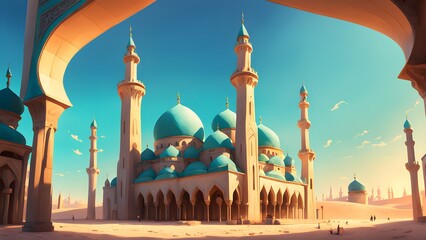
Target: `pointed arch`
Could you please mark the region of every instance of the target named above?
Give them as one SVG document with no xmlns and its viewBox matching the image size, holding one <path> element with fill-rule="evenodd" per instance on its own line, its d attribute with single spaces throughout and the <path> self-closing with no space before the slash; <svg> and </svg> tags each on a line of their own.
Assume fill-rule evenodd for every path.
<svg viewBox="0 0 426 240">
<path fill-rule="evenodd" d="M 238 186 L 237 187 L 234 191 L 232 195 L 232 200 L 231 211 L 231 219 L 233 220 L 237 220 L 239 219 L 241 215 L 240 208 L 241 203 L 241 199 L 239 191 Z"/>
<path fill-rule="evenodd" d="M 226 220 L 226 207 L 224 193 L 218 186 L 215 185 L 210 189 L 209 194 L 210 203 L 209 206 L 209 220 L 218 221 L 222 221 Z"/>
<path fill-rule="evenodd" d="M 177 206 L 175 194 L 170 190 L 169 190 L 166 196 L 166 200 L 167 206 L 166 205 L 167 211 L 166 210 L 167 215 L 166 218 L 168 220 L 177 220 Z"/>
<path fill-rule="evenodd" d="M 188 220 L 192 219 L 192 206 L 190 198 L 190 195 L 188 191 L 184 189 L 183 188 L 179 196 L 179 201 L 181 204 L 181 209 L 180 218 L 183 220 Z"/>
<path fill-rule="evenodd" d="M 138 215 L 140 219 L 145 219 L 145 213 L 146 209 L 145 206 L 145 201 L 143 196 L 140 192 L 137 199 L 138 209 Z"/>
<path fill-rule="evenodd" d="M 165 220 L 165 198 L 163 193 L 160 189 L 160 191 L 158 191 L 156 198 L 156 217 L 157 215 L 156 220 Z"/>
<path fill-rule="evenodd" d="M 147 216 L 147 220 L 155 220 L 156 214 L 156 208 L 154 202 L 154 198 L 151 192 L 149 192 L 146 200 L 147 202 L 147 209 L 148 207 Z"/>
</svg>

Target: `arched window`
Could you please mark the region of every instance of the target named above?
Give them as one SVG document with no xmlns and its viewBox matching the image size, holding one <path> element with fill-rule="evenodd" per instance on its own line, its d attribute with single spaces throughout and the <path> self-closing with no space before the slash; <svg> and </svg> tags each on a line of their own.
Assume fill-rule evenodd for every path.
<svg viewBox="0 0 426 240">
<path fill-rule="evenodd" d="M 186 146 L 187 145 L 185 140 L 184 142 L 183 140 L 182 145 L 182 146 Z"/>
<path fill-rule="evenodd" d="M 179 142 L 177 142 L 176 141 L 175 146 L 179 146 Z"/>
</svg>

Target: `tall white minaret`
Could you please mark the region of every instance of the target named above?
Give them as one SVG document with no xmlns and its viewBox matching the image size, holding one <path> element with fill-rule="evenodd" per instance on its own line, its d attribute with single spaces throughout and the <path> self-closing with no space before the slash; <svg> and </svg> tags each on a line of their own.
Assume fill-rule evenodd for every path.
<svg viewBox="0 0 426 240">
<path fill-rule="evenodd" d="M 98 153 L 97 144 L 97 123 L 94 119 L 90 126 L 91 131 L 91 135 L 89 138 L 91 142 L 90 153 L 90 163 L 88 168 L 85 169 L 88 174 L 89 180 L 88 193 L 87 220 L 96 220 L 96 205 L 95 207 L 96 200 L 96 191 L 97 177 L 100 171 L 97 167 L 97 151 Z"/>
<path fill-rule="evenodd" d="M 343 196 L 343 194 L 342 187 L 340 187 L 339 196 L 340 200 Z"/>
<path fill-rule="evenodd" d="M 237 38 L 237 42 L 234 49 L 237 56 L 237 65 L 235 70 L 230 79 L 232 84 L 236 89 L 237 93 L 236 130 L 236 138 L 235 142 L 236 154 L 236 164 L 242 168 L 245 173 L 244 179 L 245 180 L 242 199 L 243 209 L 242 213 L 245 214 L 245 218 L 253 222 L 257 222 L 261 221 L 259 191 L 258 152 L 258 134 L 257 125 L 255 121 L 255 107 L 254 90 L 258 82 L 258 77 L 257 73 L 251 66 L 251 54 L 253 50 L 251 43 L 249 41 L 250 37 L 244 25 L 244 18 L 242 17 L 241 27 Z"/>
<path fill-rule="evenodd" d="M 316 155 L 314 151 L 310 148 L 309 137 L 309 129 L 311 124 L 308 117 L 308 110 L 310 105 L 307 100 L 308 92 L 303 84 L 300 90 L 300 98 L 299 107 L 301 110 L 301 118 L 297 124 L 301 131 L 301 149 L 298 154 L 298 155 L 302 162 L 302 180 L 306 183 L 305 192 L 305 218 L 310 219 L 315 218 L 315 209 L 314 186 L 314 170 L 313 163 Z"/>
<path fill-rule="evenodd" d="M 130 28 L 130 35 L 129 42 L 127 46 L 127 51 L 124 57 L 124 62 L 126 67 L 124 80 L 118 84 L 118 91 L 121 101 L 121 117 L 120 140 L 120 155 L 117 166 L 117 197 L 118 219 L 122 220 L 129 219 L 136 219 L 136 211 L 134 211 L 133 182 L 135 178 L 135 166 L 140 160 L 142 132 L 141 131 L 141 106 L 142 98 L 145 94 L 145 87 L 143 83 L 137 80 L 137 64 L 141 61 L 135 50 L 135 45 L 132 36 L 132 31 Z"/>
<path fill-rule="evenodd" d="M 412 198 L 413 218 L 414 222 L 418 220 L 418 217 L 422 216 L 422 210 L 420 202 L 420 198 L 418 182 L 418 177 L 417 173 L 420 167 L 419 163 L 415 161 L 415 154 L 414 147 L 415 143 L 412 136 L 413 130 L 410 123 L 407 118 L 404 124 L 404 131 L 406 135 L 406 140 L 405 144 L 407 147 L 407 153 L 408 161 L 405 165 L 410 174 L 411 182 Z"/>
</svg>

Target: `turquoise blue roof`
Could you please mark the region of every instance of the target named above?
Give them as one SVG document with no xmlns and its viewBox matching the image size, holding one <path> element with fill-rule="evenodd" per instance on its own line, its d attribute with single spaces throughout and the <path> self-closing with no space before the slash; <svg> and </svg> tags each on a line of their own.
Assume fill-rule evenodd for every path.
<svg viewBox="0 0 426 240">
<path fill-rule="evenodd" d="M 242 36 L 246 36 L 249 37 L 248 31 L 246 29 L 244 23 L 243 24 L 242 22 L 241 27 L 238 34 L 237 39 Z"/>
<path fill-rule="evenodd" d="M 207 168 L 204 163 L 199 161 L 197 161 L 190 163 L 184 170 L 183 172 L 183 176 L 190 176 L 194 175 L 207 173 Z"/>
<path fill-rule="evenodd" d="M 13 92 L 10 88 L 7 87 L 1 90 L 0 91 L 0 110 L 2 110 L 14 113 L 20 115 L 24 112 L 24 107 L 22 99 Z"/>
<path fill-rule="evenodd" d="M 180 153 L 178 149 L 177 149 L 172 145 L 171 145 L 168 147 L 160 154 L 160 158 L 173 157 L 178 157 Z"/>
<path fill-rule="evenodd" d="M 411 128 L 412 127 L 410 122 L 407 120 L 409 119 L 407 119 L 404 124 L 404 128 L 407 129 Z"/>
<path fill-rule="evenodd" d="M 225 155 L 221 155 L 217 157 L 212 161 L 208 170 L 208 172 L 227 171 L 233 171 L 238 172 L 237 168 L 234 162 L 226 156 Z"/>
<path fill-rule="evenodd" d="M 284 176 L 283 177 L 282 173 L 276 170 L 272 170 L 265 173 L 266 176 L 278 179 L 285 181 L 286 180 Z"/>
<path fill-rule="evenodd" d="M 301 179 L 294 175 L 288 172 L 285 173 L 285 178 L 287 181 L 291 181 L 301 183 L 303 183 Z"/>
<path fill-rule="evenodd" d="M 285 164 L 284 166 L 284 161 L 278 156 L 272 156 L 274 157 L 270 158 L 268 162 L 269 164 L 273 164 L 279 166 L 283 166 L 284 168 Z"/>
<path fill-rule="evenodd" d="M 95 119 L 94 119 L 92 123 L 91 122 L 91 127 L 97 128 L 97 123 Z"/>
<path fill-rule="evenodd" d="M 24 136 L 20 133 L 7 125 L 0 123 L 0 139 L 6 141 L 22 145 L 24 145 L 26 144 L 26 140 Z"/>
<path fill-rule="evenodd" d="M 205 149 L 225 148 L 229 149 L 233 149 L 233 146 L 231 141 L 229 137 L 225 134 L 219 130 L 217 130 L 209 136 L 205 141 L 203 147 Z"/>
<path fill-rule="evenodd" d="M 280 140 L 278 136 L 274 131 L 267 127 L 262 124 L 259 124 L 258 127 L 258 146 L 261 147 L 269 147 L 280 148 Z"/>
<path fill-rule="evenodd" d="M 204 130 L 203 125 L 201 121 L 197 115 L 190 109 L 178 103 L 177 105 L 171 108 L 161 115 L 157 121 L 154 128 L 154 137 L 155 141 L 164 138 L 174 136 L 188 136 L 195 137 L 202 141 L 204 140 Z"/>
<path fill-rule="evenodd" d="M 232 111 L 227 108 L 227 109 L 216 115 L 213 120 L 211 126 L 213 131 L 216 131 L 218 126 L 220 130 L 225 129 L 236 128 L 236 113 Z"/>
<path fill-rule="evenodd" d="M 156 159 L 156 158 L 155 154 L 151 149 L 147 148 L 141 153 L 141 160 L 143 161 L 148 160 L 152 160 Z"/>
<path fill-rule="evenodd" d="M 166 179 L 173 178 L 177 178 L 178 175 L 176 171 L 173 169 L 169 167 L 166 167 L 164 168 L 160 171 L 158 175 L 155 179 L 155 180 Z"/>
<path fill-rule="evenodd" d="M 308 93 L 306 89 L 304 84 L 303 84 L 300 90 L 300 93 Z"/>
<path fill-rule="evenodd" d="M 112 179 L 111 183 L 111 187 L 116 187 L 117 185 L 117 177 L 116 177 Z"/>
<path fill-rule="evenodd" d="M 139 175 L 134 181 L 135 183 L 146 182 L 154 180 L 155 177 L 156 179 L 156 174 L 154 170 L 151 168 L 149 168 L 147 169 L 141 173 Z"/>
<path fill-rule="evenodd" d="M 289 156 L 287 155 L 284 159 L 284 163 L 286 167 L 290 167 L 295 165 L 295 161 Z"/>
<path fill-rule="evenodd" d="M 130 34 L 130 36 L 129 41 L 127 47 L 131 46 L 136 47 L 132 37 L 132 34 Z"/>
<path fill-rule="evenodd" d="M 184 153 L 184 158 L 189 158 L 198 159 L 199 154 L 199 150 L 198 150 L 193 146 L 191 146 L 187 148 Z"/>
<path fill-rule="evenodd" d="M 348 186 L 348 190 L 349 192 L 358 191 L 365 191 L 365 186 L 361 183 L 355 179 L 355 180 L 351 182 Z"/>
<path fill-rule="evenodd" d="M 261 153 L 258 158 L 258 161 L 265 162 L 269 161 L 269 157 L 266 155 L 262 153 Z"/>
</svg>

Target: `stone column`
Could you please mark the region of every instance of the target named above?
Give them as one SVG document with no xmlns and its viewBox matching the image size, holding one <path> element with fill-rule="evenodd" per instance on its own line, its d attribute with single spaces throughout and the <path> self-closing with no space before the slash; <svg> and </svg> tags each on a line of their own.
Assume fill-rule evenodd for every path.
<svg viewBox="0 0 426 240">
<path fill-rule="evenodd" d="M 227 221 L 230 221 L 231 219 L 232 210 L 231 208 L 232 204 L 232 200 L 226 200 L 225 202 L 227 206 Z"/>
<path fill-rule="evenodd" d="M 286 205 L 286 217 L 288 220 L 289 216 L 289 204 L 288 203 L 284 204 Z"/>
<path fill-rule="evenodd" d="M 275 218 L 276 211 L 276 204 L 278 203 L 274 202 L 272 203 L 273 207 L 273 211 L 272 215 L 275 219 L 276 217 Z"/>
<path fill-rule="evenodd" d="M 191 201 L 192 211 L 192 220 L 195 220 L 195 204 L 196 202 L 195 201 Z"/>
<path fill-rule="evenodd" d="M 236 204 L 237 202 L 237 218 L 240 219 L 241 218 L 241 214 L 240 209 L 241 201 L 237 201 Z"/>
<path fill-rule="evenodd" d="M 5 188 L 2 193 L 4 196 L 4 210 L 2 218 L 2 224 L 8 224 L 9 205 L 10 203 L 10 196 L 12 192 L 12 189 L 10 188 Z"/>
<path fill-rule="evenodd" d="M 278 216 L 281 220 L 282 216 L 281 218 L 282 212 L 282 207 L 280 203 L 278 206 L 278 210 L 279 212 Z"/>
<path fill-rule="evenodd" d="M 41 96 L 25 102 L 28 108 L 32 118 L 34 135 L 33 140 L 33 150 L 32 154 L 29 179 L 27 205 L 26 222 L 22 229 L 25 232 L 40 232 L 53 231 L 54 228 L 51 221 L 52 198 L 51 194 L 52 186 L 52 167 L 54 143 L 54 134 L 57 128 L 57 123 L 59 118 L 62 113 L 68 106 L 46 96 Z"/>
<path fill-rule="evenodd" d="M 206 208 L 207 223 L 208 222 L 209 222 L 210 217 L 210 213 L 209 209 L 210 201 L 209 200 L 205 200 Z"/>
<path fill-rule="evenodd" d="M 217 206 L 218 204 L 219 216 L 219 220 L 220 224 L 222 222 L 221 215 L 222 215 L 221 211 L 221 207 L 223 202 L 222 198 L 218 197 L 216 199 Z"/>
<path fill-rule="evenodd" d="M 177 214 L 176 212 L 177 219 L 178 221 L 182 220 L 181 215 L 181 205 L 182 203 L 178 201 L 176 202 L 177 208 Z"/>
<path fill-rule="evenodd" d="M 144 216 L 143 216 L 145 220 L 148 220 L 148 215 L 149 217 L 148 213 L 149 209 L 148 204 L 148 202 L 145 202 L 144 206 L 145 210 L 144 212 Z"/>
<path fill-rule="evenodd" d="M 166 203 L 168 204 L 165 204 L 165 220 L 170 220 L 170 215 L 169 217 L 170 213 L 169 215 L 170 209 L 169 210 L 170 204 Z"/>
</svg>

